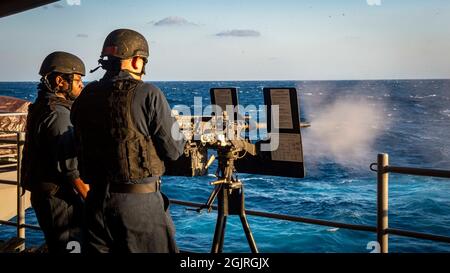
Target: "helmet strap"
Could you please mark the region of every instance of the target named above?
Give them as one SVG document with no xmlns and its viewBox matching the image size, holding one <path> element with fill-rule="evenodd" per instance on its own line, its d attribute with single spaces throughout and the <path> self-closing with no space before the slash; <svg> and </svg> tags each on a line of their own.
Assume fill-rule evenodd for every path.
<svg viewBox="0 0 450 273">
<path fill-rule="evenodd" d="M 68 75 L 68 80 L 69 88 L 62 93 L 64 93 L 67 100 L 73 101 L 77 98 L 76 97 L 73 92 L 73 84 L 74 76 L 75 75 L 72 74 Z"/>
<path fill-rule="evenodd" d="M 146 73 L 146 64 L 148 63 L 148 59 L 147 58 L 143 58 L 144 64 L 143 62 L 143 66 L 141 71 L 141 75 L 145 75 Z"/>
<path fill-rule="evenodd" d="M 139 77 L 141 77 L 146 74 L 146 70 L 145 69 L 147 62 L 147 58 L 143 58 L 144 62 L 141 72 L 135 72 L 128 69 L 121 69 L 121 59 L 114 57 L 108 57 L 108 59 L 104 59 L 102 58 L 98 60 L 99 66 L 91 70 L 90 69 L 90 73 L 94 73 L 96 71 L 100 68 L 101 68 L 108 71 L 108 72 L 112 72 L 113 74 L 117 74 L 121 71 L 125 71 L 129 73 L 133 74 Z"/>
<path fill-rule="evenodd" d="M 58 88 L 52 88 L 50 82 L 49 84 L 48 77 L 47 79 L 48 74 L 44 76 L 41 79 L 41 83 L 43 83 L 51 93 L 56 93 L 57 91 L 56 89 Z"/>
<path fill-rule="evenodd" d="M 126 71 L 139 77 L 141 77 L 146 74 L 146 65 L 148 61 L 147 62 L 147 58 L 142 58 L 144 62 L 142 67 L 141 72 L 134 72 L 127 69 L 123 69 L 123 71 Z"/>
<path fill-rule="evenodd" d="M 95 72 L 97 69 L 101 67 L 103 69 L 110 72 L 114 72 L 119 73 L 121 69 L 121 60 L 117 58 L 113 57 L 108 57 L 108 59 L 103 59 L 103 58 L 98 60 L 99 66 L 91 71 L 91 72 Z"/>
<path fill-rule="evenodd" d="M 131 74 L 135 75 L 140 78 L 140 76 L 141 78 L 143 74 L 145 74 L 143 71 L 139 73 L 138 72 L 134 72 L 128 69 L 122 69 L 122 71 L 125 71 Z"/>
<path fill-rule="evenodd" d="M 49 75 L 45 75 L 45 76 L 41 78 L 41 83 L 43 83 L 51 93 L 55 94 L 58 93 L 62 93 L 66 99 L 72 101 L 76 99 L 76 97 L 73 93 L 72 86 L 73 88 L 73 78 L 74 78 L 73 74 L 69 74 L 71 75 L 68 75 L 68 79 L 63 77 L 68 83 L 69 84 L 69 88 L 66 90 L 59 90 L 61 89 L 57 86 L 56 85 L 53 89 L 47 77 Z"/>
</svg>

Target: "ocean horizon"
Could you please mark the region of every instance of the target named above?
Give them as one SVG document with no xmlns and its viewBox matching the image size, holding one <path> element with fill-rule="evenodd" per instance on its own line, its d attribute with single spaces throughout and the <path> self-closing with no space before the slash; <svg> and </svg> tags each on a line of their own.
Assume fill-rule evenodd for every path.
<svg viewBox="0 0 450 273">
<path fill-rule="evenodd" d="M 246 209 L 362 225 L 376 226 L 376 203 L 377 175 L 369 169 L 370 164 L 376 162 L 378 153 L 388 153 L 392 165 L 399 166 L 450 170 L 450 79 L 353 80 L 301 81 L 293 80 L 269 81 L 151 81 L 164 92 L 171 107 L 178 105 L 192 106 L 195 97 L 201 97 L 204 106 L 210 104 L 209 89 L 216 87 L 237 87 L 240 105 L 263 105 L 262 88 L 267 87 L 297 87 L 301 118 L 311 123 L 311 127 L 302 129 L 306 177 L 301 179 L 245 174 L 238 174 L 246 188 Z M 389 227 L 450 237 L 450 181 L 436 178 L 391 174 L 389 180 Z M 368 244 L 376 239 L 375 233 L 357 231 L 248 216 L 248 220 L 260 252 L 325 253 L 369 253 Z M 177 205 L 171 205 L 170 209 L 177 231 L 176 240 L 182 250 L 197 252 L 210 252 L 217 213 L 196 212 Z M 163 192 L 173 199 L 204 203 L 213 189 L 209 184 L 213 179 L 214 169 L 214 164 L 208 176 L 191 178 L 163 176 Z M 389 235 L 389 252 L 450 252 L 450 244 Z M 227 226 L 223 252 L 250 252 L 238 216 L 229 216 Z M 36 98 L 36 82 L 0 82 L 0 95 L 16 97 L 32 101 Z M 27 246 L 36 246 L 43 243 L 43 233 L 27 229 Z M 0 240 L 15 236 L 15 228 L 0 225 Z M 27 224 L 37 224 L 33 209 L 27 209 Z"/>
</svg>

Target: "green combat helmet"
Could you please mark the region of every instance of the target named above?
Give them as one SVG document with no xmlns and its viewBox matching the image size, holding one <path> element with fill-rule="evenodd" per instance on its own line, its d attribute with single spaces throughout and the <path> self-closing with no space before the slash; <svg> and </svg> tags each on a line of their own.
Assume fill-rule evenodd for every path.
<svg viewBox="0 0 450 273">
<path fill-rule="evenodd" d="M 50 54 L 45 58 L 41 66 L 39 73 L 41 76 L 45 77 L 51 73 L 74 74 L 79 74 L 83 76 L 85 75 L 85 66 L 82 60 L 76 56 L 72 54 L 65 52 L 58 51 Z"/>
<path fill-rule="evenodd" d="M 44 60 L 41 66 L 39 73 L 42 77 L 41 79 L 41 83 L 46 86 L 49 91 L 54 93 L 61 92 L 65 93 L 67 96 L 66 98 L 73 101 L 76 97 L 72 91 L 72 85 L 75 73 L 85 77 L 85 66 L 82 60 L 76 56 L 72 54 L 65 52 L 60 51 L 56 51 L 48 55 Z M 51 85 L 48 78 L 48 76 L 53 73 L 57 73 L 66 75 L 65 77 L 69 84 L 69 90 L 61 90 L 56 87 L 52 87 L 52 83 Z"/>
<path fill-rule="evenodd" d="M 137 32 L 129 29 L 117 29 L 110 33 L 105 40 L 100 58 L 107 56 L 115 57 L 121 59 L 126 59 L 137 56 L 142 57 L 146 59 L 149 55 L 149 47 L 147 41 L 144 36 Z"/>
<path fill-rule="evenodd" d="M 145 65 L 149 56 L 149 47 L 147 41 L 143 35 L 133 30 L 127 29 L 118 29 L 113 31 L 106 37 L 99 60 L 99 64 L 106 70 L 119 70 L 120 60 L 136 57 L 142 57 L 144 60 L 144 66 L 141 74 L 145 74 Z M 93 72 L 100 67 L 90 71 Z"/>
</svg>

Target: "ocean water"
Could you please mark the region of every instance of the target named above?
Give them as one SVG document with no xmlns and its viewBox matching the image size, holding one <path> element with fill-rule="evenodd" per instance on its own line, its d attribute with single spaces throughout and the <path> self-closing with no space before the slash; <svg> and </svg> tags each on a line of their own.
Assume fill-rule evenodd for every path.
<svg viewBox="0 0 450 273">
<path fill-rule="evenodd" d="M 301 118 L 311 122 L 311 127 L 302 129 L 305 164 L 307 175 L 304 179 L 238 174 L 245 185 L 247 209 L 365 225 L 376 226 L 376 173 L 369 170 L 369 165 L 377 160 L 377 153 L 389 153 L 391 165 L 445 169 L 450 170 L 450 80 L 392 80 L 388 81 L 270 81 L 238 82 L 155 82 L 163 91 L 172 107 L 179 104 L 192 105 L 195 97 L 202 97 L 204 105 L 209 104 L 209 89 L 213 87 L 238 87 L 240 105 L 263 104 L 262 87 L 297 87 Z M 450 236 L 450 180 L 391 174 L 389 190 L 389 227 Z M 368 252 L 367 243 L 376 240 L 376 234 L 248 216 L 249 222 L 260 252 Z M 177 231 L 177 243 L 181 249 L 196 252 L 210 252 L 217 214 L 191 211 L 182 206 L 172 205 L 171 212 Z M 163 189 L 169 198 L 204 203 L 213 187 L 208 184 L 215 178 L 210 175 L 197 178 L 163 177 Z M 439 243 L 390 235 L 389 246 L 391 252 L 450 252 L 450 244 Z M 224 252 L 250 252 L 238 217 L 232 215 L 228 220 L 225 237 Z M 34 101 L 36 94 L 36 83 L 0 83 L 0 95 L 12 96 Z M 29 246 L 43 243 L 42 232 L 27 230 L 27 242 Z M 0 240 L 13 235 L 15 228 L 0 226 Z M 36 224 L 33 209 L 28 209 L 27 214 L 27 223 Z"/>
</svg>

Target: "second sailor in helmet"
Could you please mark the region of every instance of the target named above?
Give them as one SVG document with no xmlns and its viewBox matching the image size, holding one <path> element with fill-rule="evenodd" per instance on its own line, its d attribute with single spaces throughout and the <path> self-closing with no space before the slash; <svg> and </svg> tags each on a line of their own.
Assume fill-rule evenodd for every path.
<svg viewBox="0 0 450 273">
<path fill-rule="evenodd" d="M 31 192 L 31 202 L 36 214 L 40 226 L 44 234 L 49 252 L 54 253 L 62 253 L 67 252 L 67 244 L 71 241 L 81 241 L 82 203 L 89 189 L 80 178 L 78 173 L 74 133 L 70 119 L 70 111 L 73 101 L 81 92 L 83 88 L 82 78 L 85 74 L 85 67 L 81 59 L 70 53 L 57 51 L 48 55 L 42 63 L 39 73 L 41 77 L 41 82 L 38 86 L 38 95 L 36 100 L 29 108 L 27 120 L 26 139 L 24 147 L 21 174 L 21 185 Z"/>
</svg>

